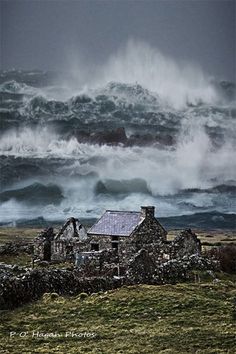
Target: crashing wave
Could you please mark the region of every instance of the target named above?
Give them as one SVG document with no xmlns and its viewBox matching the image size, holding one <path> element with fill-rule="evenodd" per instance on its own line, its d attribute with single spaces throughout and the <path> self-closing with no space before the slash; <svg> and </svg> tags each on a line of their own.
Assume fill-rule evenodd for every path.
<svg viewBox="0 0 236 354">
<path fill-rule="evenodd" d="M 12 199 L 13 199 L 19 202 L 23 202 L 27 204 L 34 205 L 39 205 L 58 204 L 62 201 L 63 197 L 61 189 L 56 185 L 51 184 L 45 185 L 39 183 L 35 183 L 26 187 L 17 189 L 7 190 L 1 193 L 0 194 L 0 199 L 1 203 L 7 202 Z"/>
<path fill-rule="evenodd" d="M 10 93 L 15 94 L 15 93 L 29 95 L 33 95 L 37 94 L 38 90 L 24 83 L 18 83 L 17 81 L 13 80 L 12 81 L 4 82 L 4 83 L 0 85 L 0 92 L 6 93 Z"/>
</svg>

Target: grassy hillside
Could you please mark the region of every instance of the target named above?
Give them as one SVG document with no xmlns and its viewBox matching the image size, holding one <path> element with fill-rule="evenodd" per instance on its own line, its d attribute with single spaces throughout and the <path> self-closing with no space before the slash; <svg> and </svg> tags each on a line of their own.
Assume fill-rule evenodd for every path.
<svg viewBox="0 0 236 354">
<path fill-rule="evenodd" d="M 41 300 L 18 309 L 1 313 L 0 331 L 1 335 L 0 348 L 0 353 L 8 354 L 31 353 L 45 353 L 78 354 L 82 353 L 105 354 L 137 354 L 146 353 L 150 354 L 163 353 L 236 353 L 236 338 L 235 334 L 236 312 L 234 305 L 236 298 L 236 285 L 228 280 L 217 283 L 165 285 L 166 286 L 150 286 L 146 285 L 132 286 L 89 296 L 82 294 L 78 297 L 68 298 L 59 297 L 55 295 L 45 294 Z M 37 336 L 53 332 L 54 337 L 45 338 Z M 9 337 L 9 331 L 15 331 L 16 335 Z M 19 338 L 21 332 L 26 332 L 25 337 Z"/>
</svg>

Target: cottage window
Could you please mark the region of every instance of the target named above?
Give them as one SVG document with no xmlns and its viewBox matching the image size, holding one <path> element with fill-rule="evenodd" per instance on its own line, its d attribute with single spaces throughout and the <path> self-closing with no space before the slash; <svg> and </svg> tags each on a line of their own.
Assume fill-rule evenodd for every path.
<svg viewBox="0 0 236 354">
<path fill-rule="evenodd" d="M 118 250 L 118 242 L 112 242 L 112 249 L 114 249 Z"/>
<path fill-rule="evenodd" d="M 119 237 L 117 236 L 112 236 L 112 240 L 111 245 L 112 243 L 112 249 L 114 249 L 118 250 L 119 241 Z"/>
<path fill-rule="evenodd" d="M 97 243 L 91 243 L 91 251 L 99 251 L 99 244 Z"/>
</svg>

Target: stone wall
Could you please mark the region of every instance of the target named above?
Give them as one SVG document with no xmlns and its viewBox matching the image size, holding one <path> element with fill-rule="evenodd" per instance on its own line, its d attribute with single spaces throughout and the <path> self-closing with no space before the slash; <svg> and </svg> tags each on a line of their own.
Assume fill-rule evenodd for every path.
<svg viewBox="0 0 236 354">
<path fill-rule="evenodd" d="M 133 238 L 133 242 L 137 251 L 142 248 L 146 244 L 165 242 L 167 233 L 164 229 L 156 219 L 151 217 L 146 217 L 142 223 L 136 228 L 131 236 Z"/>
<path fill-rule="evenodd" d="M 118 275 L 117 269 L 119 262 L 118 251 L 110 249 L 112 250 L 106 250 L 95 252 L 81 252 L 76 254 L 76 265 L 78 268 L 79 273 L 80 271 L 81 276 L 106 276 L 113 277 L 114 275 Z"/>
<path fill-rule="evenodd" d="M 195 280 L 192 272 L 193 270 L 208 271 L 219 271 L 219 262 L 197 255 L 193 255 L 185 257 L 181 259 L 174 259 L 164 262 L 159 262 L 154 258 L 145 250 L 140 250 L 130 261 L 127 268 L 127 276 L 130 282 L 137 283 L 162 284 L 181 282 L 179 281 Z"/>
<path fill-rule="evenodd" d="M 144 250 L 140 250 L 129 262 L 128 269 L 125 277 L 93 277 L 87 278 L 82 276 L 78 270 L 58 269 L 29 269 L 6 265 L 0 265 L 0 310 L 9 309 L 26 303 L 30 301 L 39 299 L 45 293 L 50 293 L 55 292 L 61 295 L 76 295 L 82 292 L 90 294 L 95 292 L 118 288 L 123 285 L 129 285 L 141 283 L 152 284 L 158 284 L 175 283 L 179 281 L 193 280 L 192 271 L 196 269 L 199 270 L 217 270 L 218 262 L 194 255 L 178 260 L 177 259 L 159 263 Z"/>
<path fill-rule="evenodd" d="M 99 249 L 100 251 L 105 250 L 114 250 L 112 246 L 112 243 L 118 243 L 118 247 L 117 251 L 120 258 L 120 261 L 123 261 L 133 255 L 134 250 L 131 245 L 131 241 L 129 236 L 119 236 L 114 242 L 112 236 L 95 235 L 91 235 L 88 241 L 88 251 L 91 251 L 91 244 L 97 244 L 99 245 Z"/>
<path fill-rule="evenodd" d="M 81 241 L 77 238 L 73 238 L 75 239 L 64 240 L 60 240 L 62 239 L 52 241 L 51 246 L 52 251 L 52 255 L 51 259 L 54 260 L 59 261 L 74 260 L 75 256 L 76 253 L 81 252 L 87 251 L 89 247 L 89 245 L 87 241 Z"/>
<path fill-rule="evenodd" d="M 85 229 L 78 219 L 71 217 L 66 222 L 61 228 L 58 233 L 55 237 L 55 240 L 63 240 L 68 241 L 73 239 L 76 238 L 81 241 L 83 240 L 83 241 L 87 239 L 87 233 Z"/>
<path fill-rule="evenodd" d="M 78 271 L 61 269 L 30 269 L 23 271 L 20 275 L 12 274 L 8 271 L 8 274 L 5 270 L 2 274 L 0 269 L 0 310 L 9 309 L 22 305 L 33 300 L 39 299 L 44 293 L 55 292 L 61 295 L 76 295 L 82 292 L 85 292 L 89 294 L 100 291 L 103 291 L 116 288 L 122 286 L 124 282 L 124 279 L 106 278 L 102 277 L 86 278 L 80 278 Z"/>
<path fill-rule="evenodd" d="M 189 256 L 193 254 L 197 254 L 200 255 L 201 253 L 201 243 L 199 239 L 198 240 L 197 235 L 192 232 L 191 229 L 187 229 L 181 232 L 180 232 L 178 236 L 172 241 L 170 250 L 170 254 L 171 258 L 182 258 L 185 256 Z"/>
<path fill-rule="evenodd" d="M 52 227 L 51 227 L 44 230 L 35 238 L 34 243 L 34 254 L 35 258 L 38 258 L 42 260 L 50 261 L 51 259 L 51 252 L 52 254 L 51 244 L 54 238 L 54 231 Z"/>
</svg>

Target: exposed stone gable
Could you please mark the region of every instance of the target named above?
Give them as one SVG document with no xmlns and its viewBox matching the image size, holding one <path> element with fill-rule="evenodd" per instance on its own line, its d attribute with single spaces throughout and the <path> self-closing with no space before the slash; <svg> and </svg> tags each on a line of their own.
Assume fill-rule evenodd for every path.
<svg viewBox="0 0 236 354">
<path fill-rule="evenodd" d="M 136 249 L 138 250 L 142 248 L 146 244 L 160 243 L 166 241 L 166 237 L 167 233 L 166 231 L 160 224 L 156 219 L 155 217 L 146 217 L 142 222 L 134 231 L 131 236 L 132 240 L 133 239 L 132 243 L 135 243 Z"/>
</svg>

